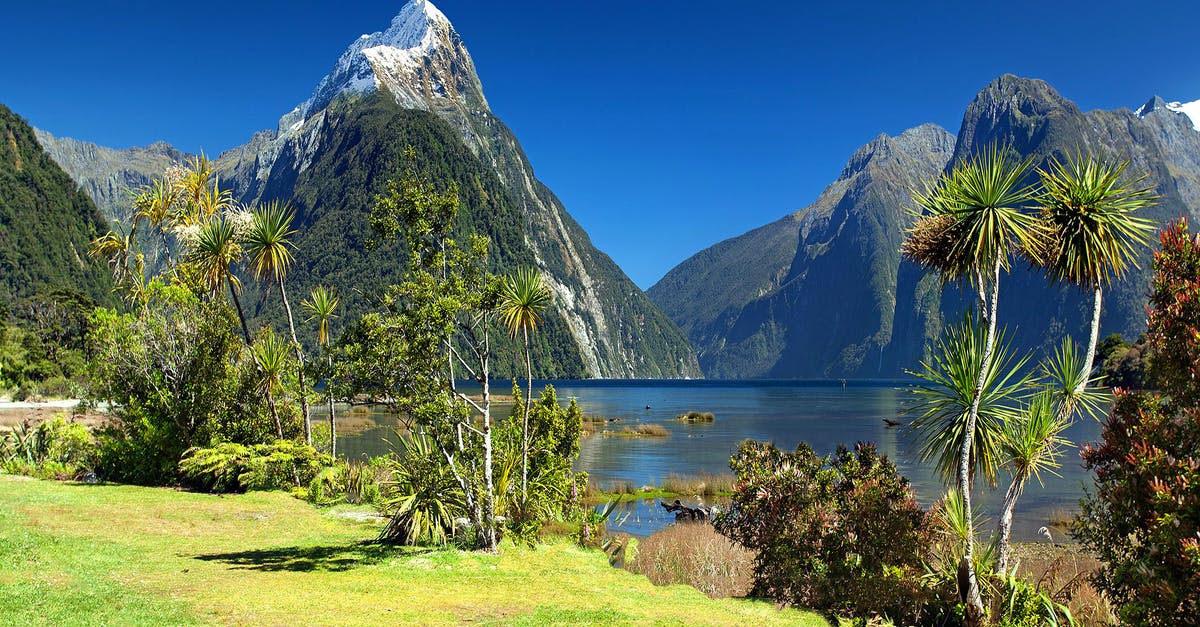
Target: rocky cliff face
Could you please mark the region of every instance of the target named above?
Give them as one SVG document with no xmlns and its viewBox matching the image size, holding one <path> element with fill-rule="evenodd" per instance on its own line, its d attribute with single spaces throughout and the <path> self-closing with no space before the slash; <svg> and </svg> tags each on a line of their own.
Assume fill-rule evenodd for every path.
<svg viewBox="0 0 1200 627">
<path fill-rule="evenodd" d="M 836 181 L 811 205 L 776 222 L 721 243 L 685 261 L 649 290 L 649 295 L 683 327 L 697 348 L 702 368 L 710 378 L 840 376 L 873 369 L 882 348 L 892 343 L 901 236 L 909 221 L 910 190 L 945 167 L 954 149 L 954 135 L 930 123 L 893 137 L 881 135 L 854 153 Z"/>
<path fill-rule="evenodd" d="M 129 194 L 147 184 L 171 165 L 183 163 L 191 156 L 163 142 L 158 142 L 148 146 L 123 149 L 115 149 L 69 138 L 58 138 L 43 130 L 35 129 L 37 140 L 51 157 L 58 163 L 96 204 L 106 218 L 111 218 L 129 207 Z"/>
<path fill-rule="evenodd" d="M 907 222 L 908 189 L 994 142 L 1007 143 L 1039 165 L 1080 148 L 1131 161 L 1131 172 L 1147 173 L 1147 183 L 1161 195 L 1158 205 L 1144 214 L 1159 221 L 1200 212 L 1200 135 L 1182 107 L 1154 99 L 1135 113 L 1127 109 L 1083 112 L 1042 81 L 1004 75 L 984 88 L 968 106 L 956 138 L 931 131 L 904 133 L 912 138 L 903 147 L 883 136 L 854 154 L 842 175 L 809 208 L 706 250 L 672 270 L 648 294 L 690 335 L 708 377 L 894 377 L 915 366 L 947 323 L 973 305 L 958 286 L 944 286 L 896 254 Z M 1083 338 L 1091 301 L 1072 287 L 1050 286 L 1042 277 L 1019 265 L 1001 280 L 1000 320 L 1019 347 L 1047 349 L 1067 333 Z M 1141 266 L 1107 290 L 1101 332 L 1132 336 L 1144 329 L 1144 294 L 1148 285 L 1150 250 L 1145 249 Z M 746 283 L 723 293 L 703 284 L 703 277 L 735 273 L 743 266 L 751 271 Z M 880 155 L 893 155 L 886 168 L 876 163 Z"/>
</svg>

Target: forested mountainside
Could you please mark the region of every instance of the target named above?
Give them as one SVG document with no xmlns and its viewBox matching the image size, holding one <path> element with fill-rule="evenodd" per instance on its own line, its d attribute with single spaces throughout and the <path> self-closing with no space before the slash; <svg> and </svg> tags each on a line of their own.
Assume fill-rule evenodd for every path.
<svg viewBox="0 0 1200 627">
<path fill-rule="evenodd" d="M 16 299 L 63 289 L 79 292 L 101 302 L 109 302 L 112 282 L 106 268 L 88 255 L 89 242 L 106 230 L 105 222 L 94 204 L 42 148 L 29 124 L 5 106 L 0 105 L 0 304 L 10 304 Z"/>
</svg>

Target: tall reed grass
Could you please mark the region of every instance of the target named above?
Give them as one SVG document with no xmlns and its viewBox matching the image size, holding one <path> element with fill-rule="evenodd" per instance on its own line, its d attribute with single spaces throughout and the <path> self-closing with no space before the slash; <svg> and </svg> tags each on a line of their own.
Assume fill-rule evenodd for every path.
<svg viewBox="0 0 1200 627">
<path fill-rule="evenodd" d="M 746 596 L 753 586 L 753 566 L 755 553 L 718 534 L 707 522 L 670 525 L 640 542 L 635 558 L 626 561 L 625 568 L 632 572 L 644 575 L 655 585 L 689 584 L 713 598 Z"/>
</svg>

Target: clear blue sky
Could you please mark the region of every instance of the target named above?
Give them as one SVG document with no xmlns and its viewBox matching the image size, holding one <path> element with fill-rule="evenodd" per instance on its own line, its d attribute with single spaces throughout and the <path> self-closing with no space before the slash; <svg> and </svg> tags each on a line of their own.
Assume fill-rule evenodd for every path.
<svg viewBox="0 0 1200 627">
<path fill-rule="evenodd" d="M 683 0 L 629 2 L 433 0 L 455 25 L 474 58 L 492 109 L 516 132 L 540 178 L 558 194 L 572 214 L 641 287 L 649 287 L 676 263 L 712 244 L 778 218 L 810 203 L 835 176 L 855 149 L 881 132 L 893 134 L 927 121 L 957 132 L 963 109 L 981 87 L 1004 72 L 1045 79 L 1084 109 L 1135 107 L 1156 93 L 1169 100 L 1200 100 L 1200 2 L 943 2 L 916 6 L 906 2 L 778 2 Z M 242 143 L 303 100 L 357 35 L 384 29 L 404 2 L 259 2 L 216 0 L 202 3 L 140 2 L 18 2 L 5 7 L 0 27 L 0 101 L 49 132 L 122 148 L 163 139 L 186 151 L 214 154 Z"/>
</svg>

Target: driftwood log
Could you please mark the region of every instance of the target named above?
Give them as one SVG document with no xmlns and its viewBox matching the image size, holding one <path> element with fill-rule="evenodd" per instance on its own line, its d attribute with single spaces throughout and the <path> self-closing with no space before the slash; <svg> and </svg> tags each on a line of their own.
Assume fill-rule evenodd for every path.
<svg viewBox="0 0 1200 627">
<path fill-rule="evenodd" d="M 710 516 L 710 512 L 706 508 L 700 507 L 688 507 L 676 499 L 673 504 L 669 504 L 664 501 L 660 501 L 660 504 L 666 511 L 674 514 L 676 522 L 705 522 L 709 520 Z"/>
</svg>

